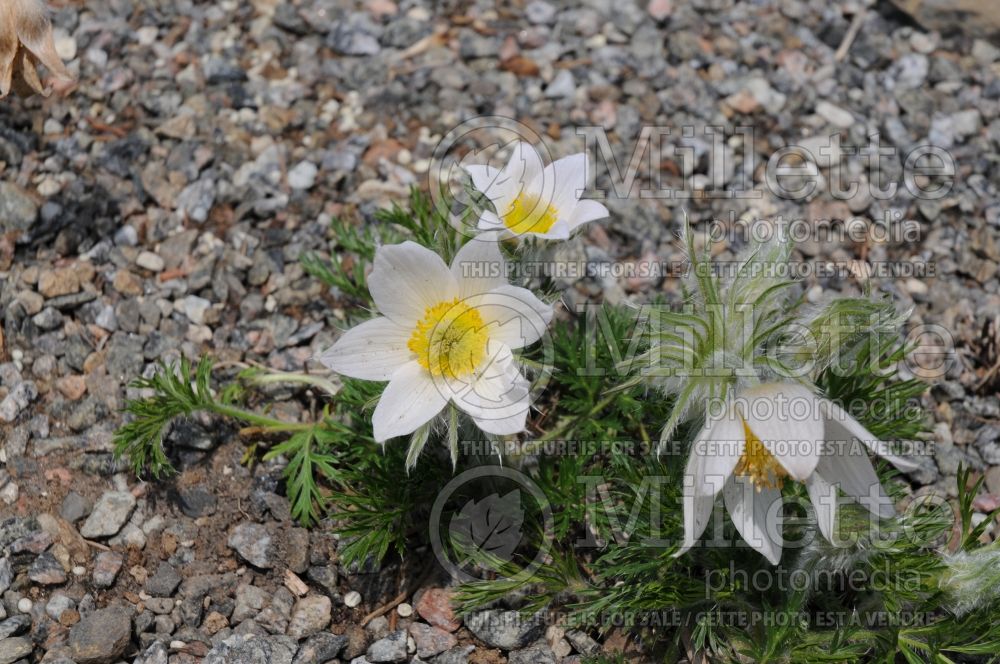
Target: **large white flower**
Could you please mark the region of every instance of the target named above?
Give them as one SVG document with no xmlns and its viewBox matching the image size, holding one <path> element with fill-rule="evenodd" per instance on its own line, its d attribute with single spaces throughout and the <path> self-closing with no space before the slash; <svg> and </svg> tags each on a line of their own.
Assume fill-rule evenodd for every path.
<svg viewBox="0 0 1000 664">
<path fill-rule="evenodd" d="M 484 165 L 465 166 L 476 188 L 492 201 L 496 211 L 484 211 L 479 221 L 479 229 L 500 231 L 502 237 L 533 235 L 548 239 L 567 239 L 572 231 L 584 223 L 608 217 L 607 207 L 596 201 L 579 199 L 586 186 L 587 159 L 583 152 L 556 161 L 544 168 L 538 152 L 528 144 L 519 141 L 514 147 L 509 161 L 502 170 Z"/>
<path fill-rule="evenodd" d="M 875 438 L 866 428 L 833 402 L 818 396 L 804 386 L 788 383 L 769 383 L 746 389 L 727 402 L 721 417 L 709 417 L 693 444 L 684 477 L 684 543 L 677 556 L 691 548 L 706 528 L 718 493 L 722 491 L 727 511 L 743 539 L 775 565 L 781 556 L 781 489 L 786 478 L 805 483 L 822 535 L 832 542 L 834 538 L 838 499 L 836 488 L 884 519 L 895 513 L 892 502 L 884 492 L 864 447 L 886 458 L 900 469 L 913 470 L 917 465 L 891 453 L 888 444 Z"/>
<path fill-rule="evenodd" d="M 511 351 L 539 340 L 554 311 L 528 290 L 510 285 L 506 279 L 506 267 L 494 234 L 483 234 L 463 246 L 449 268 L 436 253 L 411 241 L 378 248 L 368 283 L 374 303 L 382 315 L 350 329 L 334 345 L 317 357 L 328 368 L 344 375 L 367 380 L 389 381 L 373 414 L 374 438 L 379 442 L 416 431 L 440 413 L 450 402 L 469 415 L 484 432 L 501 435 L 523 431 L 530 403 L 528 382 L 520 373 Z"/>
</svg>

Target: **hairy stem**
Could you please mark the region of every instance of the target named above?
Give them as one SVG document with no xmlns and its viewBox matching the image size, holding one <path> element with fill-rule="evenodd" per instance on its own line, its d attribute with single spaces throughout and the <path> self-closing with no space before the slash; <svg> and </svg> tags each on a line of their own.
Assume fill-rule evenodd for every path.
<svg viewBox="0 0 1000 664">
<path fill-rule="evenodd" d="M 297 431 L 304 431 L 312 429 L 315 425 L 310 423 L 290 423 L 258 414 L 254 412 L 214 402 L 206 406 L 209 411 L 243 421 L 275 432 L 282 431 L 290 432 Z"/>
</svg>

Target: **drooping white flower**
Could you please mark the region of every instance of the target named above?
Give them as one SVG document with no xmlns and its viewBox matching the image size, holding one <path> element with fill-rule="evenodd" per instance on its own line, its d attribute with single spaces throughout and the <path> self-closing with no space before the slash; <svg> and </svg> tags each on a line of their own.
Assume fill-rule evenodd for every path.
<svg viewBox="0 0 1000 664">
<path fill-rule="evenodd" d="M 877 339 L 896 339 L 906 312 L 898 314 L 890 300 L 841 297 L 813 307 L 802 307 L 788 263 L 792 249 L 791 237 L 781 225 L 758 222 L 750 230 L 752 241 L 734 262 L 712 263 L 707 252 L 695 250 L 695 238 L 690 228 L 683 228 L 690 267 L 686 283 L 690 297 L 683 310 L 657 308 L 649 322 L 649 349 L 630 360 L 631 366 L 641 368 L 650 385 L 672 400 L 671 412 L 660 433 L 661 450 L 667 446 L 682 422 L 702 419 L 705 405 L 761 383 L 817 379 L 838 358 L 855 358 L 859 348 Z"/>
<path fill-rule="evenodd" d="M 476 188 L 493 202 L 495 211 L 484 211 L 479 221 L 479 229 L 499 231 L 502 237 L 532 235 L 548 239 L 566 239 L 581 224 L 608 217 L 607 207 L 596 201 L 579 199 L 586 186 L 587 159 L 585 153 L 581 153 L 560 159 L 544 167 L 538 152 L 527 143 L 517 142 L 509 160 L 503 170 L 480 164 L 465 166 Z"/>
<path fill-rule="evenodd" d="M 727 402 L 721 417 L 709 417 L 696 438 L 685 471 L 683 500 L 684 514 L 684 542 L 678 556 L 694 545 L 708 524 L 717 494 L 722 493 L 727 511 L 743 539 L 775 565 L 781 556 L 781 489 L 786 478 L 805 483 L 821 532 L 828 540 L 834 541 L 838 500 L 836 488 L 883 519 L 894 514 L 893 502 L 885 495 L 867 453 L 857 441 L 903 470 L 913 470 L 917 465 L 892 453 L 888 446 L 832 401 L 820 397 L 804 386 L 790 383 L 769 383 L 744 390 Z"/>
<path fill-rule="evenodd" d="M 510 285 L 506 279 L 506 267 L 494 234 L 483 234 L 463 245 L 449 268 L 435 252 L 413 242 L 380 247 L 376 252 L 374 266 L 367 283 L 380 316 L 352 328 L 317 359 L 340 374 L 356 378 L 388 382 L 373 415 L 374 438 L 379 442 L 418 431 L 451 403 L 469 415 L 482 431 L 500 436 L 523 431 L 530 403 L 529 384 L 516 365 L 511 351 L 536 342 L 543 334 L 554 311 L 528 290 Z"/>
</svg>

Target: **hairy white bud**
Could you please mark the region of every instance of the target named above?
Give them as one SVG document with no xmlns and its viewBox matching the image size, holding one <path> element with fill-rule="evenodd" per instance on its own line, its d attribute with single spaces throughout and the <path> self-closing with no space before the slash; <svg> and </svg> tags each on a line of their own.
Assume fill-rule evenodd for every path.
<svg viewBox="0 0 1000 664">
<path fill-rule="evenodd" d="M 944 556 L 946 570 L 941 576 L 939 586 L 948 598 L 945 607 L 960 617 L 1000 600 L 1000 550 L 994 546 L 970 552 L 960 552 Z"/>
</svg>

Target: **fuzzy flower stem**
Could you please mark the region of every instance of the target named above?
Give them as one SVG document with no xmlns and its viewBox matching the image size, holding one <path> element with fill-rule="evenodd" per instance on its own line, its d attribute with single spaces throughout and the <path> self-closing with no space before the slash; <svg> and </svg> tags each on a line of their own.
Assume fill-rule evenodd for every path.
<svg viewBox="0 0 1000 664">
<path fill-rule="evenodd" d="M 657 454 L 660 454 L 665 447 L 686 410 L 687 403 L 690 398 L 695 386 L 694 382 L 689 382 L 687 386 L 682 390 L 673 406 L 670 416 L 666 422 L 661 432 Z"/>
<path fill-rule="evenodd" d="M 233 418 L 274 432 L 283 431 L 288 432 L 309 430 L 315 427 L 315 424 L 299 423 L 291 423 L 268 417 L 250 411 L 219 403 L 213 403 L 206 408 L 217 414 Z"/>
<path fill-rule="evenodd" d="M 270 371 L 252 376 L 247 379 L 248 384 L 256 386 L 262 386 L 270 384 L 291 383 L 309 385 L 321 390 L 332 396 L 336 395 L 340 389 L 333 381 L 322 376 L 302 373 L 282 372 L 275 372 Z"/>
</svg>

